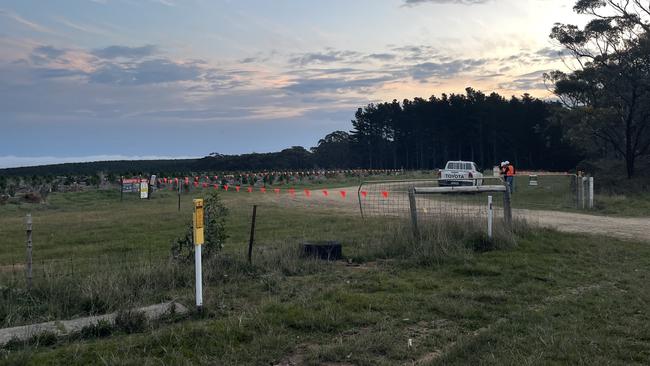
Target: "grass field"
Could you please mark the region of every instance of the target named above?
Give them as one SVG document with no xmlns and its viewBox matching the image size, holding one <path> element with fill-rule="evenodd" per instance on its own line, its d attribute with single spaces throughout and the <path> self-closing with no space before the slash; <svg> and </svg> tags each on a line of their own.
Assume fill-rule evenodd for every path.
<svg viewBox="0 0 650 366">
<path fill-rule="evenodd" d="M 454 364 L 646 364 L 650 358 L 650 316 L 646 310 L 649 299 L 650 247 L 646 244 L 518 227 L 513 235 L 499 231 L 494 250 L 483 251 L 484 238 L 478 229 L 465 230 L 457 226 L 434 227 L 418 241 L 411 237 L 408 225 L 383 219 L 363 220 L 356 215 L 318 205 L 297 205 L 253 195 L 221 194 L 230 211 L 227 246 L 218 257 L 205 262 L 205 313 L 153 322 L 133 334 L 116 330 L 109 335 L 60 338 L 41 338 L 0 348 L 0 364 L 137 364 L 222 364 L 226 365 L 321 364 L 339 365 Z M 168 261 L 171 240 L 183 233 L 191 215 L 191 195 L 184 195 L 180 214 L 176 209 L 176 195 L 165 192 L 146 202 L 129 197 L 121 203 L 117 192 L 95 191 L 52 195 L 48 205 L 0 205 L 0 284 L 0 322 L 5 326 L 112 311 L 172 299 L 191 305 L 193 300 L 193 267 Z M 30 211 L 34 217 L 35 289 L 26 292 L 21 274 L 10 276 L 6 266 L 24 259 L 24 214 Z M 342 240 L 348 262 L 326 263 L 299 258 L 296 247 L 301 240 Z M 252 204 L 258 204 L 257 239 L 252 266 L 245 259 Z M 39 272 L 38 262 L 64 258 L 61 269 L 74 265 L 75 273 L 57 277 Z"/>
</svg>

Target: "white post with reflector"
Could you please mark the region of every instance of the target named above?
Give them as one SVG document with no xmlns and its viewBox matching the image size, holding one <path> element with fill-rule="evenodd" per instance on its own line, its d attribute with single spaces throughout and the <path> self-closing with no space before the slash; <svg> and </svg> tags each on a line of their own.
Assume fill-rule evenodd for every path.
<svg viewBox="0 0 650 366">
<path fill-rule="evenodd" d="M 204 214 L 203 199 L 193 199 L 194 206 L 193 219 L 193 239 L 195 247 L 195 294 L 197 310 L 201 310 L 203 305 L 202 288 L 202 263 L 201 248 L 204 243 Z"/>
</svg>

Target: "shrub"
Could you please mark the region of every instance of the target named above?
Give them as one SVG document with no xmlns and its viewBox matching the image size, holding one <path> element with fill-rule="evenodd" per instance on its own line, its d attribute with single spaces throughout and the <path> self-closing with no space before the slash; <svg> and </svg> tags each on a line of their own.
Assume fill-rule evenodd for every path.
<svg viewBox="0 0 650 366">
<path fill-rule="evenodd" d="M 205 221 L 204 230 L 205 242 L 202 249 L 202 253 L 204 257 L 209 257 L 213 256 L 222 249 L 227 238 L 225 221 L 228 214 L 228 210 L 222 202 L 217 191 L 212 191 L 204 201 L 204 215 Z M 192 223 L 190 223 L 184 236 L 176 239 L 172 244 L 172 253 L 174 258 L 186 261 L 191 261 L 194 256 L 193 232 Z"/>
<path fill-rule="evenodd" d="M 83 327 L 80 332 L 80 337 L 85 339 L 92 338 L 97 338 L 106 337 L 111 335 L 113 331 L 113 327 L 111 323 L 105 320 L 100 320 L 95 324 Z"/>
<path fill-rule="evenodd" d="M 141 332 L 145 331 L 147 326 L 147 318 L 143 312 L 127 310 L 128 311 L 119 311 L 115 319 L 115 328 L 128 334 L 134 333 Z"/>
<path fill-rule="evenodd" d="M 40 203 L 42 202 L 42 198 L 39 192 L 29 192 L 25 194 L 23 198 L 26 202 L 31 203 Z"/>
</svg>

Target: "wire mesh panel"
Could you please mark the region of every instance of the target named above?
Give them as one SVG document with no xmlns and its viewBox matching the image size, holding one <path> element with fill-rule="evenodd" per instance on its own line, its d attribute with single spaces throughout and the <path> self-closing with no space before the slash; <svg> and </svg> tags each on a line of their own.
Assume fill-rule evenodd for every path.
<svg viewBox="0 0 650 366">
<path fill-rule="evenodd" d="M 419 218 L 487 218 L 488 204 L 488 196 L 493 196 L 494 215 L 503 215 L 502 207 L 503 193 L 499 192 L 449 192 L 443 193 L 416 194 L 414 202 Z M 360 211 L 364 217 L 408 217 L 411 213 L 411 203 L 409 199 L 409 189 L 433 188 L 440 187 L 439 180 L 432 179 L 429 180 L 366 182 L 361 184 L 358 194 Z M 502 180 L 497 177 L 486 177 L 473 180 L 473 186 L 503 186 Z"/>
<path fill-rule="evenodd" d="M 582 209 L 582 204 L 581 191 L 582 178 L 568 174 L 545 174 L 543 175 L 520 175 L 516 177 L 512 193 L 512 204 L 514 208 L 537 210 L 567 210 Z"/>
</svg>

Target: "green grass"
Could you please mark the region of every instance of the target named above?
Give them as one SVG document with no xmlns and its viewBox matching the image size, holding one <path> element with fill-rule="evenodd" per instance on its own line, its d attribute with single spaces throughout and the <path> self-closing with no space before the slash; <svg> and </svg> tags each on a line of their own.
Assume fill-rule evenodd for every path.
<svg viewBox="0 0 650 366">
<path fill-rule="evenodd" d="M 283 360 L 310 365 L 333 363 L 364 365 L 408 364 L 419 359 L 425 364 L 645 364 L 650 357 L 650 317 L 646 310 L 649 301 L 650 247 L 644 243 L 518 227 L 513 236 L 500 232 L 495 250 L 479 253 L 471 249 L 481 235 L 478 231 L 463 232 L 449 224 L 424 231 L 422 240 L 413 240 L 407 226 L 380 220 L 366 220 L 323 207 L 274 204 L 272 200 L 257 201 L 256 196 L 222 194 L 231 211 L 228 228 L 231 236 L 222 255 L 205 263 L 205 312 L 182 320 L 149 324 L 146 332 L 131 334 L 117 331 L 106 337 L 62 338 L 0 350 L 0 363 L 33 365 L 138 364 L 209 364 L 242 365 L 275 364 Z M 172 299 L 193 304 L 193 278 L 192 267 L 134 257 L 150 250 L 155 258 L 166 258 L 171 240 L 182 233 L 189 218 L 191 196 L 184 197 L 182 213 L 175 212 L 176 196 L 166 193 L 148 201 L 129 199 L 119 203 L 119 195 L 103 191 L 53 195 L 48 206 L 0 206 L 0 264 L 24 257 L 24 235 L 21 222 L 24 213 L 31 210 L 35 220 L 35 257 L 54 258 L 73 255 L 74 264 L 101 253 L 109 264 L 122 262 L 123 250 L 131 250 L 134 263 L 115 267 L 114 273 L 96 263 L 101 270 L 72 276 L 36 278 L 38 292 L 26 293 L 19 278 L 0 287 L 1 305 L 13 316 L 23 315 L 24 321 L 67 317 Z M 296 244 L 303 239 L 339 239 L 345 244 L 344 253 L 353 263 L 326 263 L 298 258 Z M 256 249 L 252 267 L 244 261 L 251 204 L 259 203 Z M 20 319 L 4 319 L 13 325 Z"/>
</svg>

